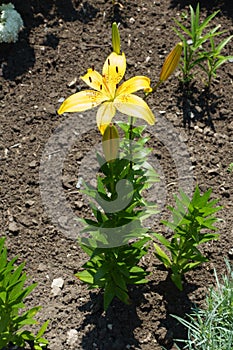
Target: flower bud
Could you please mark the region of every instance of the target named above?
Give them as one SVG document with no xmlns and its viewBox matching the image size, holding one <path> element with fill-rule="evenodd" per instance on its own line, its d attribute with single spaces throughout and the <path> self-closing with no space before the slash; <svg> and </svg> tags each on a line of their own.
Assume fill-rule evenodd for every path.
<svg viewBox="0 0 233 350">
<path fill-rule="evenodd" d="M 118 55 L 120 55 L 120 36 L 117 24 L 115 21 L 112 25 L 112 42 L 113 52 L 114 52 Z"/>
<path fill-rule="evenodd" d="M 103 135 L 102 142 L 103 151 L 107 162 L 113 161 L 118 157 L 119 145 L 119 136 L 117 128 L 111 123 L 106 127 L 106 128 Z"/>
<path fill-rule="evenodd" d="M 160 75 L 160 82 L 162 82 L 168 79 L 169 77 L 174 71 L 178 65 L 181 56 L 182 50 L 182 46 L 183 48 L 182 42 L 179 42 L 172 50 L 166 58 L 163 65 Z"/>
</svg>

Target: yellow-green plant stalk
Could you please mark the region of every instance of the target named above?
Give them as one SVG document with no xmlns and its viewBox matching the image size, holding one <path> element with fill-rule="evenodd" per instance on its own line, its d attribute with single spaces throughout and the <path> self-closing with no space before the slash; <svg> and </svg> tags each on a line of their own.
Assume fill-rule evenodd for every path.
<svg viewBox="0 0 233 350">
<path fill-rule="evenodd" d="M 102 145 L 105 158 L 107 162 L 111 162 L 118 158 L 119 146 L 119 136 L 117 128 L 111 122 L 106 128 L 103 135 L 102 140 Z"/>
<path fill-rule="evenodd" d="M 120 36 L 117 23 L 115 21 L 112 25 L 112 44 L 113 52 L 114 52 L 118 55 L 120 55 Z"/>
<path fill-rule="evenodd" d="M 165 60 L 163 66 L 161 70 L 159 81 L 162 82 L 166 81 L 175 70 L 177 67 L 178 66 L 182 51 L 183 46 L 182 43 L 183 42 L 179 42 L 172 50 L 168 55 Z"/>
</svg>

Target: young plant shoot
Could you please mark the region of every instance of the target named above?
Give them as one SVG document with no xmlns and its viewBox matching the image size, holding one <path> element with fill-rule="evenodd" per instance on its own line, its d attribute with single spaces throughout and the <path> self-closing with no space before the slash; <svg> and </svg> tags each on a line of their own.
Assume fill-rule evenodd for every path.
<svg viewBox="0 0 233 350">
<path fill-rule="evenodd" d="M 207 190 L 202 196 L 198 187 L 197 186 L 191 201 L 182 190 L 180 193 L 180 197 L 175 196 L 176 202 L 176 208 L 170 207 L 169 208 L 173 215 L 173 222 L 165 221 L 162 222 L 174 232 L 171 240 L 167 240 L 163 235 L 154 233 L 154 235 L 166 250 L 170 252 L 170 256 L 157 244 L 154 245 L 156 250 L 155 255 L 171 273 L 171 279 L 180 290 L 183 290 L 182 282 L 183 274 L 204 262 L 208 261 L 198 248 L 202 244 L 218 238 L 218 234 L 212 232 L 218 229 L 213 225 L 218 219 L 214 214 L 222 208 L 216 205 L 218 200 L 210 200 L 211 190 Z"/>
<path fill-rule="evenodd" d="M 17 257 L 14 257 L 12 260 L 8 261 L 7 256 L 7 250 L 5 246 L 5 238 L 1 236 L 0 241 L 0 349 L 9 349 L 8 345 L 12 349 L 26 348 L 28 345 L 35 350 L 42 350 L 48 347 L 48 341 L 42 337 L 48 325 L 49 321 L 46 321 L 41 327 L 37 334 L 34 334 L 27 328 L 37 323 L 34 317 L 42 307 L 38 306 L 25 310 L 25 299 L 33 290 L 37 285 L 34 283 L 28 286 L 27 275 L 23 271 L 25 263 L 16 266 Z"/>
<path fill-rule="evenodd" d="M 215 39 L 222 35 L 226 31 L 219 31 L 220 25 L 215 26 L 213 29 L 209 29 L 212 19 L 218 15 L 219 11 L 216 11 L 211 14 L 202 22 L 200 20 L 200 7 L 198 3 L 195 11 L 190 4 L 190 22 L 188 26 L 186 26 L 181 22 L 175 19 L 174 20 L 179 29 L 173 28 L 181 40 L 183 45 L 183 54 L 180 67 L 183 75 L 181 81 L 185 84 L 189 84 L 194 79 L 197 72 L 196 68 L 199 67 L 207 74 L 207 86 L 210 86 L 212 78 L 216 76 L 216 71 L 221 65 L 233 57 L 231 56 L 223 56 L 221 52 L 228 42 L 232 39 L 232 35 L 222 41 L 218 44 L 215 43 Z"/>
</svg>

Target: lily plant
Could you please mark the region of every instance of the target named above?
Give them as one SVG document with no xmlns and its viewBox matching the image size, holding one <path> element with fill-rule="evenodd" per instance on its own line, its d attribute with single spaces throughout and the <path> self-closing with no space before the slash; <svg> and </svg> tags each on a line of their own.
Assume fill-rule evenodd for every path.
<svg viewBox="0 0 233 350">
<path fill-rule="evenodd" d="M 147 160 L 152 150 L 145 145 L 150 138 L 142 137 L 145 126 L 134 126 L 134 118 L 140 118 L 150 125 L 155 124 L 155 117 L 145 100 L 149 94 L 153 93 L 160 84 L 169 78 L 178 64 L 182 49 L 180 42 L 171 52 L 166 59 L 157 83 L 153 89 L 149 78 L 145 76 L 135 76 L 121 83 L 126 71 L 126 55 L 120 51 L 120 38 L 117 24 L 113 23 L 112 30 L 113 52 L 108 56 L 103 66 L 102 75 L 93 68 L 89 68 L 86 74 L 80 78 L 92 89 L 78 92 L 67 98 L 59 108 L 58 115 L 67 112 L 80 112 L 98 107 L 96 117 L 97 125 L 102 135 L 103 154 L 97 154 L 97 159 L 100 167 L 97 177 L 97 188 L 88 183 L 83 183 L 84 188 L 82 192 L 89 196 L 91 209 L 93 214 L 91 219 L 80 219 L 85 225 L 79 243 L 90 259 L 83 265 L 83 270 L 78 272 L 76 276 L 91 288 L 100 288 L 104 290 L 104 310 L 108 308 L 115 296 L 126 304 L 130 303 L 127 285 L 132 284 L 138 284 L 147 282 L 146 277 L 148 273 L 139 263 L 143 256 L 147 253 L 148 245 L 151 240 L 150 229 L 143 226 L 143 221 L 149 216 L 158 212 L 155 203 L 148 203 L 144 197 L 144 193 L 153 183 L 158 181 L 158 176 Z M 117 111 L 129 116 L 129 123 L 118 122 L 115 126 L 112 121 Z M 139 97 L 135 93 L 140 90 L 144 90 L 144 98 Z M 124 138 L 119 137 L 118 128 L 120 128 Z"/>
</svg>

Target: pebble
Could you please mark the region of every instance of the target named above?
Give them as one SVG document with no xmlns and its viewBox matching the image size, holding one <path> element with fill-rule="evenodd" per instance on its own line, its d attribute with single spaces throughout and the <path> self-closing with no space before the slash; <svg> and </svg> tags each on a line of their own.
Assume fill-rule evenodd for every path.
<svg viewBox="0 0 233 350">
<path fill-rule="evenodd" d="M 232 259 L 233 259 L 233 248 L 230 248 L 228 252 L 229 257 Z"/>
<path fill-rule="evenodd" d="M 37 162 L 38 161 L 34 160 L 33 161 L 29 163 L 29 167 L 32 168 L 36 168 L 37 164 Z"/>
<path fill-rule="evenodd" d="M 195 116 L 193 112 L 190 112 L 190 119 L 194 119 Z"/>
<path fill-rule="evenodd" d="M 202 108 L 201 107 L 197 105 L 198 106 L 195 106 L 196 111 L 200 114 L 202 112 Z"/>
<path fill-rule="evenodd" d="M 202 129 L 197 125 L 194 126 L 194 130 L 195 130 L 200 133 L 203 133 L 203 129 Z"/>
<path fill-rule="evenodd" d="M 209 127 L 208 126 L 204 128 L 204 134 L 207 135 L 212 136 L 214 134 L 213 130 Z"/>
<path fill-rule="evenodd" d="M 74 178 L 68 175 L 63 175 L 62 179 L 63 185 L 66 189 L 69 189 L 74 187 L 73 184 L 74 181 L 75 183 L 76 179 L 77 178 Z"/>
<path fill-rule="evenodd" d="M 42 272 L 47 270 L 47 266 L 45 265 L 46 264 L 40 263 L 37 268 L 37 269 L 38 272 Z"/>
<path fill-rule="evenodd" d="M 75 200 L 75 204 L 74 202 L 76 208 L 79 209 L 81 209 L 83 206 L 83 202 L 78 200 L 76 202 Z"/>
<path fill-rule="evenodd" d="M 10 222 L 8 227 L 9 231 L 13 233 L 17 233 L 19 230 L 17 223 L 15 221 L 11 221 L 13 222 Z"/>
<path fill-rule="evenodd" d="M 129 20 L 130 25 L 131 24 L 134 24 L 135 22 L 135 20 L 132 16 Z"/>
<path fill-rule="evenodd" d="M 73 346 L 74 346 L 78 339 L 78 331 L 75 329 L 69 329 L 71 330 L 67 331 L 67 339 L 66 341 L 68 345 Z"/>
<path fill-rule="evenodd" d="M 208 170 L 208 174 L 213 175 L 219 175 L 219 168 L 213 168 Z"/>
<path fill-rule="evenodd" d="M 67 82 L 67 86 L 71 88 L 74 87 L 75 87 L 75 86 L 77 82 L 77 78 L 76 76 L 73 80 L 68 83 Z"/>
<path fill-rule="evenodd" d="M 26 207 L 30 207 L 34 205 L 35 201 L 34 200 L 30 200 L 30 199 L 26 201 L 25 204 Z"/>
<path fill-rule="evenodd" d="M 58 222 L 62 227 L 66 227 L 68 223 L 68 217 L 64 215 L 61 215 L 58 220 Z"/>
<path fill-rule="evenodd" d="M 52 104 L 44 103 L 43 110 L 52 115 L 56 114 L 56 110 L 54 106 Z"/>
<path fill-rule="evenodd" d="M 59 295 L 61 292 L 61 290 L 64 284 L 64 280 L 60 277 L 55 279 L 54 279 L 51 285 L 52 290 L 52 294 L 55 296 Z"/>
</svg>

